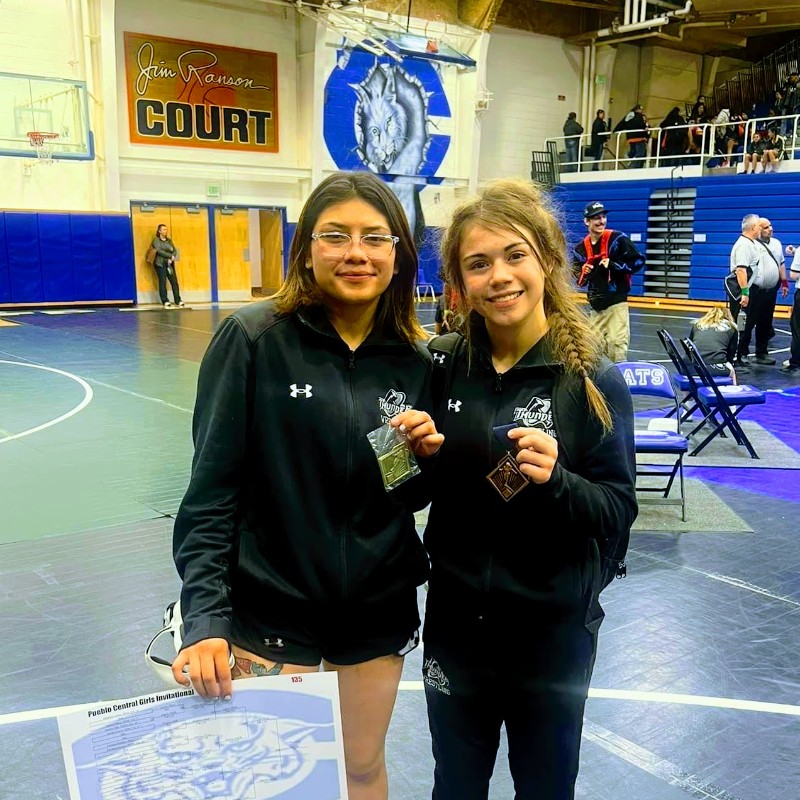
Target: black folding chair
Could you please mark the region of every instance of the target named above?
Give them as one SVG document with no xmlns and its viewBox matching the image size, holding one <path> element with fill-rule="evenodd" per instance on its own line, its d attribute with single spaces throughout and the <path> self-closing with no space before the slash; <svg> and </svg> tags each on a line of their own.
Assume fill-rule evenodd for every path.
<svg viewBox="0 0 800 800">
<path fill-rule="evenodd" d="M 697 433 L 708 423 L 714 427 L 703 441 L 688 454 L 695 457 L 716 435 L 722 435 L 726 427 L 738 444 L 744 446 L 752 459 L 760 458 L 757 454 L 741 426 L 738 416 L 742 409 L 749 406 L 766 403 L 766 393 L 750 385 L 726 386 L 718 386 L 693 341 L 687 338 L 681 342 L 693 371 L 704 384 L 697 391 L 696 400 L 700 409 L 704 416 L 702 421 L 690 435 Z"/>
<path fill-rule="evenodd" d="M 663 365 L 646 362 L 620 362 L 618 366 L 633 396 L 669 399 L 676 408 L 675 431 L 659 430 L 634 430 L 636 455 L 651 454 L 674 457 L 672 465 L 640 463 L 637 458 L 636 477 L 657 477 L 666 478 L 666 483 L 654 486 L 642 486 L 637 482 L 636 493 L 659 493 L 660 497 L 640 498 L 639 503 L 681 505 L 682 521 L 686 520 L 686 505 L 683 466 L 683 458 L 688 449 L 688 439 L 680 430 L 680 416 L 677 412 L 678 400 L 668 371 Z M 679 479 L 680 498 L 668 497 L 677 475 Z"/>
<path fill-rule="evenodd" d="M 691 369 L 680 354 L 677 345 L 669 331 L 665 329 L 659 329 L 657 334 L 676 371 L 672 377 L 677 388 L 683 392 L 683 397 L 679 399 L 678 404 L 681 410 L 681 422 L 686 422 L 698 407 L 696 396 L 697 391 L 702 387 L 702 383 L 693 377 Z M 733 385 L 733 379 L 729 376 L 713 375 L 714 382 L 719 386 L 726 386 Z M 670 417 L 676 413 L 675 409 L 671 409 L 666 416 Z"/>
</svg>

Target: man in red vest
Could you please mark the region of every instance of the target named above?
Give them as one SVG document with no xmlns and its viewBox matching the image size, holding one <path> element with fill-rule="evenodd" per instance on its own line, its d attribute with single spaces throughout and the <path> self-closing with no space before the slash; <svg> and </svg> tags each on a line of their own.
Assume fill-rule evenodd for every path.
<svg viewBox="0 0 800 800">
<path fill-rule="evenodd" d="M 625 234 L 607 228 L 607 211 L 602 203 L 596 201 L 587 205 L 584 214 L 584 223 L 588 229 L 587 236 L 574 248 L 573 255 L 579 287 L 586 287 L 591 310 L 590 315 L 597 329 L 603 336 L 605 352 L 611 360 L 617 362 L 626 361 L 630 335 L 630 329 L 627 299 L 631 284 L 631 275 L 644 267 L 644 258 Z"/>
</svg>

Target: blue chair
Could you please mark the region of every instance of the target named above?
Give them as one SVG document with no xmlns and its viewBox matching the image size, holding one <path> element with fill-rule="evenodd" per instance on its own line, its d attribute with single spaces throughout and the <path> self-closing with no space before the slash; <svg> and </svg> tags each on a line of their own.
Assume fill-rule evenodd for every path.
<svg viewBox="0 0 800 800">
<path fill-rule="evenodd" d="M 676 371 L 672 378 L 678 389 L 684 393 L 678 404 L 682 410 L 681 422 L 687 421 L 698 407 L 696 395 L 703 384 L 693 376 L 692 370 L 680 354 L 676 343 L 667 329 L 658 329 L 657 334 Z M 734 384 L 731 376 L 713 375 L 714 382 L 719 386 L 728 386 Z M 666 416 L 672 416 L 676 411 L 672 408 Z"/>
<path fill-rule="evenodd" d="M 669 400 L 674 406 L 675 418 L 674 422 L 675 430 L 634 430 L 635 450 L 637 457 L 636 477 L 660 477 L 666 479 L 666 483 L 654 486 L 637 486 L 637 493 L 656 493 L 661 496 L 641 498 L 639 503 L 681 505 L 681 520 L 686 521 L 686 504 L 683 468 L 683 458 L 688 449 L 688 439 L 680 431 L 681 419 L 678 401 L 669 371 L 663 365 L 647 362 L 622 362 L 617 364 L 633 396 L 641 396 Z M 639 463 L 639 455 L 657 455 L 675 457 L 672 465 Z M 679 478 L 680 498 L 668 497 L 677 476 Z"/>
<path fill-rule="evenodd" d="M 698 389 L 696 397 L 698 405 L 704 416 L 702 421 L 689 435 L 695 435 L 708 424 L 712 425 L 713 429 L 700 444 L 691 451 L 690 456 L 696 456 L 716 435 L 723 435 L 726 427 L 738 444 L 745 447 L 751 458 L 758 459 L 759 457 L 739 423 L 738 416 L 742 409 L 749 406 L 766 403 L 766 393 L 751 385 L 725 386 L 717 385 L 694 342 L 687 338 L 681 341 L 693 370 L 702 382 L 703 386 Z"/>
</svg>

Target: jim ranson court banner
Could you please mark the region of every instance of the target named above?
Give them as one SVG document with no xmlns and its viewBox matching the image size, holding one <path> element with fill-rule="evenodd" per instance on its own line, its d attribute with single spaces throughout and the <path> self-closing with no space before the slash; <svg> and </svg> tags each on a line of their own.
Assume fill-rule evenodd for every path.
<svg viewBox="0 0 800 800">
<path fill-rule="evenodd" d="M 132 143 L 198 147 L 271 153 L 278 152 L 277 54 L 126 32 L 124 36 L 130 139 Z"/>
</svg>

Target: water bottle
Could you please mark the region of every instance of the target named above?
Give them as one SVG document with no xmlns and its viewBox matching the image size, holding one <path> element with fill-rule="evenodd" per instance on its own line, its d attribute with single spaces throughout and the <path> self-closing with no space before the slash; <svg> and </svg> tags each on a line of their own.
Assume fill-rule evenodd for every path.
<svg viewBox="0 0 800 800">
<path fill-rule="evenodd" d="M 746 322 L 746 313 L 744 309 L 740 309 L 737 316 L 737 329 L 740 334 L 745 330 Z"/>
</svg>

